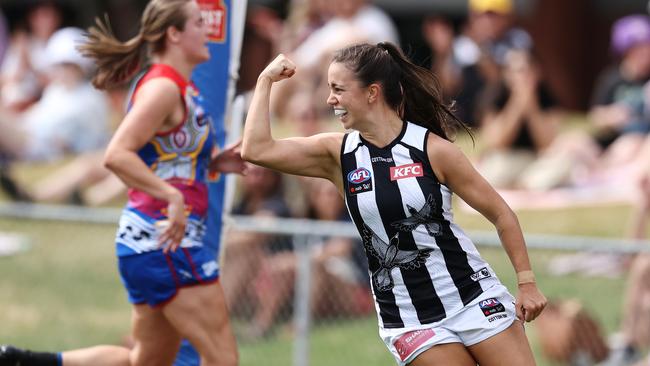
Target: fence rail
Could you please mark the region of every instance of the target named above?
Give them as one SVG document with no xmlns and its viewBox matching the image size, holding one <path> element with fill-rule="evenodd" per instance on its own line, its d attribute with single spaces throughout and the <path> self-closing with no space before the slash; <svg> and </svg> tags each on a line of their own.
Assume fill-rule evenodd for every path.
<svg viewBox="0 0 650 366">
<path fill-rule="evenodd" d="M 338 236 L 354 238 L 358 238 L 358 232 L 352 223 L 315 221 L 317 220 L 268 218 L 229 215 L 224 218 L 226 227 L 239 230 L 272 234 L 319 236 Z M 0 204 L 0 217 L 40 220 L 67 221 L 106 224 L 115 224 L 118 220 L 122 209 L 114 208 L 97 208 L 69 205 L 57 205 L 22 203 Z M 633 240 L 622 238 L 607 238 L 583 236 L 551 235 L 541 234 L 525 234 L 527 247 L 535 249 L 570 251 L 583 251 L 617 253 L 629 253 L 650 252 L 650 240 Z M 496 233 L 491 231 L 467 231 L 470 237 L 478 246 L 501 246 L 500 241 Z"/>
</svg>

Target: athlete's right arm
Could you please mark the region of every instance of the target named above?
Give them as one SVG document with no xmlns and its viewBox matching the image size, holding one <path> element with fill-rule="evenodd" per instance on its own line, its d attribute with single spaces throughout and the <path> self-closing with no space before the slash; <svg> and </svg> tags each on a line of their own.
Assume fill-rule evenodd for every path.
<svg viewBox="0 0 650 366">
<path fill-rule="evenodd" d="M 169 241 L 170 246 L 165 249 L 174 249 L 180 242 L 183 236 L 185 228 L 184 201 L 182 193 L 170 184 L 154 174 L 138 155 L 137 151 L 153 138 L 158 131 L 168 129 L 172 115 L 180 100 L 178 87 L 170 80 L 166 78 L 156 78 L 148 81 L 138 89 L 137 98 L 116 131 L 107 148 L 104 158 L 104 165 L 121 179 L 127 186 L 146 193 L 158 199 L 170 202 L 168 216 L 170 224 L 160 238 L 161 243 Z"/>
<path fill-rule="evenodd" d="M 271 135 L 269 108 L 269 104 L 271 89 L 273 83 L 290 77 L 295 73 L 295 67 L 291 61 L 281 54 L 264 69 L 258 79 L 245 124 L 241 154 L 244 159 L 253 163 L 291 174 L 326 178 L 340 186 L 340 150 L 343 137 L 343 133 L 325 133 L 307 137 L 299 137 L 276 140 Z"/>
</svg>

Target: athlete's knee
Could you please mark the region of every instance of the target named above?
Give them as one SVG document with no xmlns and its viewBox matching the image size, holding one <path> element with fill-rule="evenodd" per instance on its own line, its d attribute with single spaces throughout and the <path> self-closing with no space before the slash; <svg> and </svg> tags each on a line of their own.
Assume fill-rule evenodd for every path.
<svg viewBox="0 0 650 366">
<path fill-rule="evenodd" d="M 202 355 L 201 360 L 201 366 L 237 366 L 239 361 L 239 356 L 237 351 L 233 349 L 225 351 L 223 350 L 217 353 L 213 352 L 207 355 Z"/>
</svg>

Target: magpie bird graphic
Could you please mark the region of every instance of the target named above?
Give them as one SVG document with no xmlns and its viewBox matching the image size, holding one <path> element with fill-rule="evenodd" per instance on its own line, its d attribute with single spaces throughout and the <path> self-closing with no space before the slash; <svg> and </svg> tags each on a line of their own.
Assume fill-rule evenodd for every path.
<svg viewBox="0 0 650 366">
<path fill-rule="evenodd" d="M 429 194 L 425 204 L 419 211 L 411 206 L 406 204 L 407 209 L 411 215 L 411 216 L 405 219 L 397 221 L 391 224 L 392 226 L 401 231 L 410 232 L 416 229 L 420 225 L 424 225 L 425 228 L 430 236 L 440 236 L 442 233 L 442 227 L 440 223 L 440 220 L 434 217 L 434 212 L 436 204 L 432 194 Z"/>
<path fill-rule="evenodd" d="M 399 267 L 403 269 L 413 269 L 418 268 L 424 264 L 432 249 L 414 250 L 403 250 L 399 249 L 399 233 L 397 233 L 386 243 L 367 226 L 364 224 L 362 236 L 363 242 L 367 252 L 379 260 L 380 268 L 373 272 L 372 276 L 373 282 L 377 291 L 390 291 L 394 286 L 391 270 L 395 267 Z"/>
</svg>

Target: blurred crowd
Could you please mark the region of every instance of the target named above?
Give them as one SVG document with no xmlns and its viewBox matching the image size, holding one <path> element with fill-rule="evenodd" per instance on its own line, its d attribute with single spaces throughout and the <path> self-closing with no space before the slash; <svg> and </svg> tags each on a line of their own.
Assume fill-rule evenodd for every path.
<svg viewBox="0 0 650 366">
<path fill-rule="evenodd" d="M 430 67 L 436 73 L 447 101 L 462 120 L 472 127 L 477 142 L 471 155 L 479 172 L 499 190 L 513 208 L 561 207 L 621 200 L 634 204 L 630 236 L 643 240 L 650 209 L 650 19 L 647 13 L 623 15 L 612 24 L 610 35 L 611 64 L 595 79 L 589 108 L 576 123 L 558 101 L 548 83 L 544 66 L 530 34 L 519 25 L 513 0 L 468 0 L 467 13 L 460 25 L 441 14 L 422 14 L 421 35 L 430 51 Z M 95 206 L 121 199 L 125 187 L 101 166 L 102 152 L 123 112 L 124 88 L 101 94 L 88 82 L 94 66 L 74 48 L 82 38 L 82 29 L 66 26 L 59 1 L 30 1 L 21 20 L 9 23 L 0 12 L 0 184 L 6 196 L 18 201 L 59 202 Z M 285 53 L 296 63 L 299 73 L 288 81 L 278 84 L 272 95 L 273 123 L 278 135 L 308 135 L 340 129 L 325 101 L 328 93 L 325 72 L 333 50 L 352 43 L 388 41 L 397 44 L 404 41 L 389 14 L 368 0 L 291 0 L 282 18 L 272 7 L 251 6 L 248 11 L 240 85 L 247 85 L 277 52 Z M 233 314 L 251 319 L 250 338 L 265 337 L 285 319 L 292 295 L 296 263 L 289 238 L 249 233 L 232 233 L 226 241 L 223 283 Z M 334 187 L 324 181 L 286 177 L 260 167 L 253 167 L 243 179 L 233 213 L 266 217 L 300 217 L 324 220 L 350 220 Z M 321 238 L 312 253 L 315 265 L 312 310 L 318 317 L 363 315 L 373 313 L 361 244 L 350 239 Z M 616 355 L 632 362 L 650 345 L 650 318 L 640 324 L 637 320 L 649 318 L 647 274 L 650 270 L 650 260 L 641 255 L 623 261 L 632 272 L 624 317 L 622 351 Z M 16 164 L 53 164 L 56 168 L 36 181 L 22 182 L 12 173 Z M 321 295 L 332 290 L 355 300 L 337 305 Z"/>
</svg>

